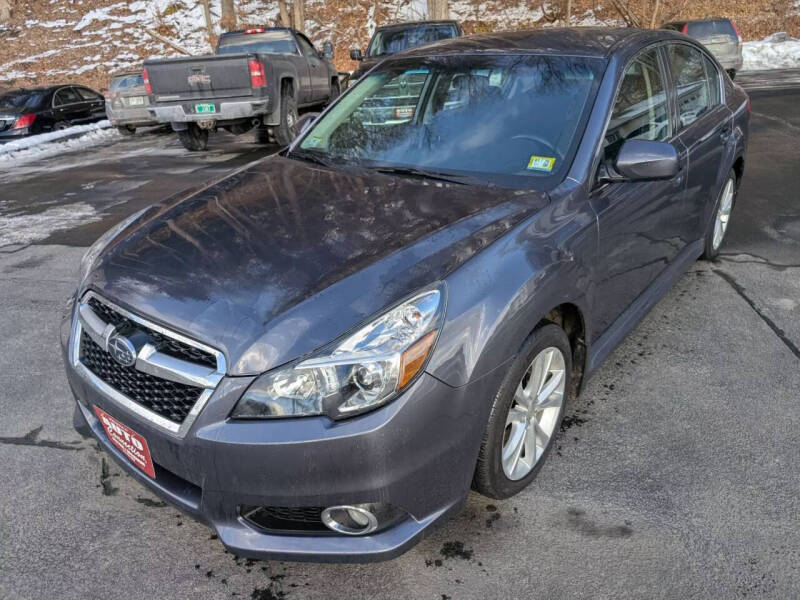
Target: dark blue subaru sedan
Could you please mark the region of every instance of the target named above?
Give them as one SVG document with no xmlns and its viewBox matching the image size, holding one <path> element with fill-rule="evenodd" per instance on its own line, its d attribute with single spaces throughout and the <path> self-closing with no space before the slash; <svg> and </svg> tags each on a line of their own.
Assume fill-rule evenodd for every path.
<svg viewBox="0 0 800 600">
<path fill-rule="evenodd" d="M 749 99 L 702 46 L 676 32 L 624 29 L 568 29 L 477 36 L 446 41 L 392 57 L 377 66 L 308 126 L 287 150 L 241 169 L 205 188 L 158 202 L 110 230 L 85 254 L 77 293 L 62 333 L 77 430 L 94 436 L 128 473 L 158 495 L 216 529 L 223 544 L 239 556 L 276 559 L 354 561 L 383 560 L 405 551 L 462 504 L 470 488 L 492 498 L 510 497 L 530 484 L 552 447 L 566 407 L 598 366 L 694 260 L 718 255 L 743 173 L 749 118 Z"/>
</svg>

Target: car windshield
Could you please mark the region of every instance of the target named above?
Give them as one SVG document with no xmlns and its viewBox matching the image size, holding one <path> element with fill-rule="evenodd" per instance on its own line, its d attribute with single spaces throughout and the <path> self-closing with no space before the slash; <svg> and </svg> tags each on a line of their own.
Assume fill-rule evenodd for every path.
<svg viewBox="0 0 800 600">
<path fill-rule="evenodd" d="M 297 47 L 290 33 L 282 31 L 268 31 L 261 33 L 245 34 L 247 33 L 223 35 L 220 39 L 216 54 L 251 53 L 274 54 L 297 54 Z"/>
<path fill-rule="evenodd" d="M 544 188 L 559 182 L 570 165 L 606 61 L 582 57 L 537 55 L 472 55 L 387 61 L 355 85 L 345 96 L 316 122 L 290 154 L 302 159 L 346 163 L 374 169 L 413 169 L 431 174 L 459 176 L 507 187 Z"/>
<path fill-rule="evenodd" d="M 372 57 L 389 55 L 397 53 L 407 49 L 431 43 L 440 40 L 453 38 L 459 36 L 455 24 L 437 24 L 435 25 L 424 25 L 399 29 L 390 29 L 377 31 L 371 41 L 367 50 L 367 56 Z"/>
<path fill-rule="evenodd" d="M 19 90 L 21 91 L 9 92 L 0 95 L 0 112 L 18 112 L 33 109 L 37 107 L 44 93 L 39 91 Z"/>
</svg>

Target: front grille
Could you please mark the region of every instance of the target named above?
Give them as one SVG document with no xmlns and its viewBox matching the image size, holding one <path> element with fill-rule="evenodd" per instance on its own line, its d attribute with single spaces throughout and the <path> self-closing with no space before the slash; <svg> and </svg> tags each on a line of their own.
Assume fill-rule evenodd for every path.
<svg viewBox="0 0 800 600">
<path fill-rule="evenodd" d="M 125 329 L 138 330 L 146 332 L 151 342 L 158 351 L 180 359 L 213 368 L 217 368 L 217 362 L 215 356 L 202 350 L 166 336 L 141 324 L 136 323 L 93 297 L 88 300 L 88 305 L 100 319 L 113 325 L 118 329 Z"/>
<path fill-rule="evenodd" d="M 177 423 L 182 423 L 204 390 L 199 387 L 195 387 L 169 381 L 155 377 L 131 367 L 122 366 L 112 358 L 110 354 L 97 345 L 86 332 L 82 332 L 80 347 L 80 362 L 95 375 L 107 384 L 137 403 L 165 418 Z M 100 316 L 105 320 L 106 315 Z"/>
</svg>

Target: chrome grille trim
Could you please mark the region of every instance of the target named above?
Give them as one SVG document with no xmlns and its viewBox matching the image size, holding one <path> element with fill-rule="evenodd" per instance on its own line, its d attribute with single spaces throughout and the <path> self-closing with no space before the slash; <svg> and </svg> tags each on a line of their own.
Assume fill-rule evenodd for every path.
<svg viewBox="0 0 800 600">
<path fill-rule="evenodd" d="M 208 401 L 227 370 L 226 358 L 222 352 L 167 329 L 124 309 L 93 292 L 87 292 L 78 303 L 74 311 L 69 349 L 69 361 L 76 372 L 106 397 L 133 414 L 145 419 L 171 434 L 181 438 L 187 434 L 193 423 Z M 216 361 L 216 368 L 212 369 L 205 365 L 189 362 L 158 351 L 152 344 L 145 344 L 138 352 L 134 368 L 155 377 L 182 384 L 204 389 L 182 422 L 177 423 L 143 406 L 120 392 L 91 372 L 80 360 L 81 336 L 84 331 L 103 351 L 108 351 L 108 341 L 115 330 L 114 325 L 105 323 L 87 304 L 92 298 L 142 326 L 159 334 L 195 348 L 214 357 Z"/>
</svg>

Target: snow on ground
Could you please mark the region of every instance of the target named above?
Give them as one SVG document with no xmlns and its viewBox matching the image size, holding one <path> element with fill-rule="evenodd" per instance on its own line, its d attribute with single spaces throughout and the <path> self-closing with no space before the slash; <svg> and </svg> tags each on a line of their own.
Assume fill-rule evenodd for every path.
<svg viewBox="0 0 800 600">
<path fill-rule="evenodd" d="M 66 229 L 99 220 L 101 217 L 91 205 L 82 202 L 78 202 L 49 209 L 38 213 L 28 214 L 16 214 L 0 215 L 0 247 L 19 244 L 28 244 L 47 239 L 54 231 Z"/>
<path fill-rule="evenodd" d="M 743 71 L 788 68 L 800 68 L 800 40 L 791 37 L 784 33 L 777 33 L 766 37 L 761 41 L 743 42 Z"/>
<path fill-rule="evenodd" d="M 23 163 L 86 148 L 118 139 L 120 135 L 116 129 L 112 128 L 108 120 L 104 120 L 97 123 L 72 127 L 62 130 L 32 136 L 0 145 L 0 169 L 7 169 Z"/>
</svg>

